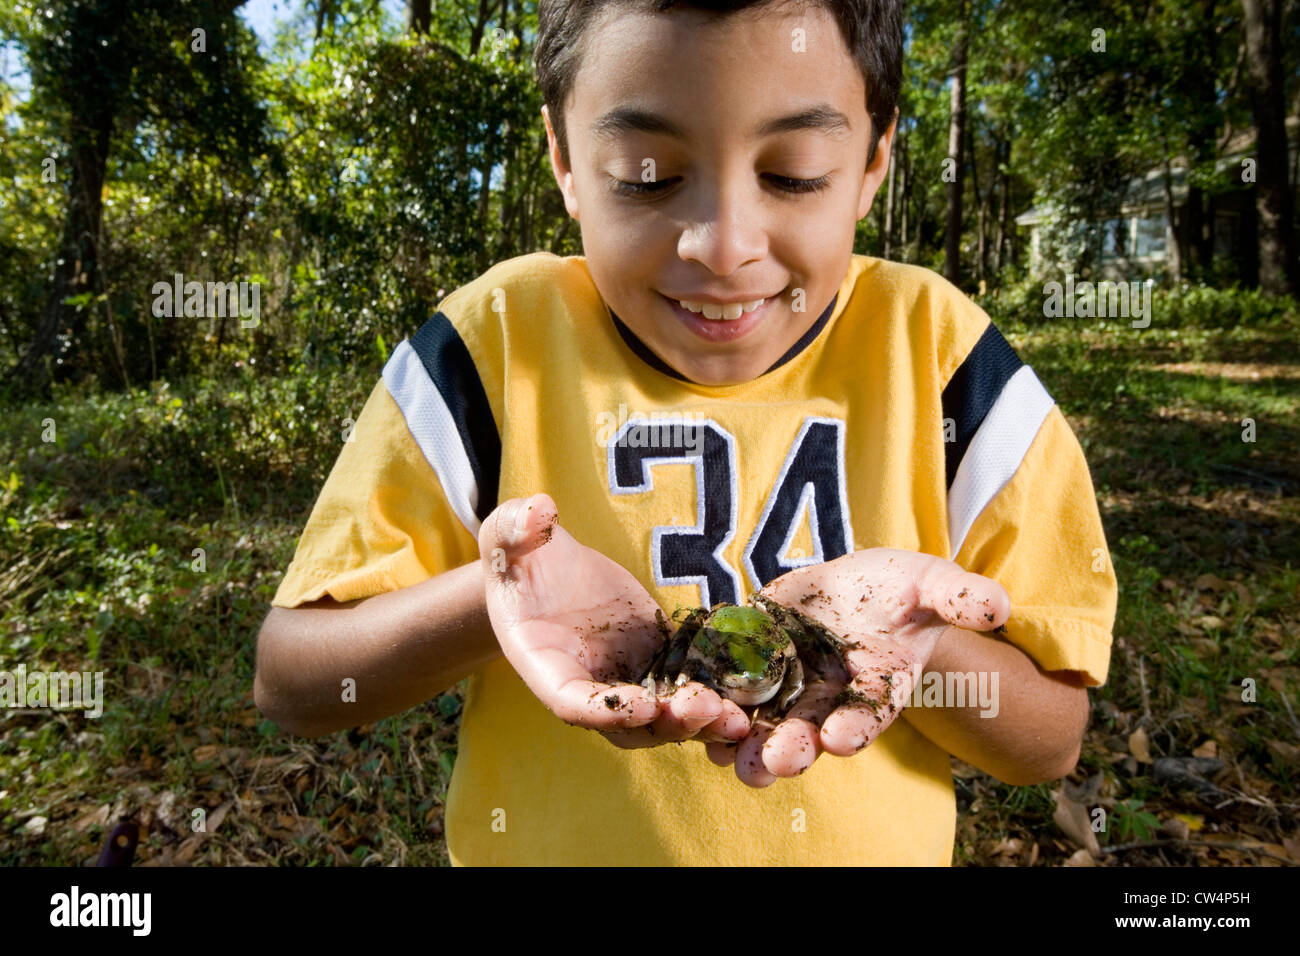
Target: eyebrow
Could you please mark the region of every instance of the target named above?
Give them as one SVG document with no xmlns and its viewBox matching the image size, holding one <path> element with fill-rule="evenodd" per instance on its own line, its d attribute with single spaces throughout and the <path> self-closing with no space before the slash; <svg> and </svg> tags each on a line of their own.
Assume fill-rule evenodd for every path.
<svg viewBox="0 0 1300 956">
<path fill-rule="evenodd" d="M 592 124 L 591 131 L 592 138 L 598 141 L 608 141 L 630 132 L 642 132 L 669 136 L 682 140 L 690 138 L 682 128 L 667 118 L 653 112 L 633 107 L 620 107 L 605 113 Z M 806 130 L 818 132 L 839 138 L 851 132 L 850 122 L 844 114 L 828 104 L 822 103 L 792 114 L 767 120 L 754 131 L 755 138 L 764 138 L 778 134 Z"/>
</svg>

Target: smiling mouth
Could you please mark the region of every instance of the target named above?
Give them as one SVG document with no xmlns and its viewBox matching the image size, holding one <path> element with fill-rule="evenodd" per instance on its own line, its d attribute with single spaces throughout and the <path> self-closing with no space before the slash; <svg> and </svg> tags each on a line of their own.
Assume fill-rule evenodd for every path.
<svg viewBox="0 0 1300 956">
<path fill-rule="evenodd" d="M 723 306 L 680 300 L 658 293 L 682 323 L 699 338 L 712 343 L 729 343 L 741 338 L 762 322 L 780 300 L 783 291 L 777 295 L 742 303 L 735 303 Z"/>
</svg>

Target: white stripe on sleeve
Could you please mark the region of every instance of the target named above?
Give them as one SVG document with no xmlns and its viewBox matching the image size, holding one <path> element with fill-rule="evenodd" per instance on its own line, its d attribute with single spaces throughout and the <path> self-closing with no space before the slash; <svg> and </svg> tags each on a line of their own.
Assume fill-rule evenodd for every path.
<svg viewBox="0 0 1300 956">
<path fill-rule="evenodd" d="M 408 340 L 403 340 L 393 351 L 382 372 L 386 386 L 402 412 L 412 436 L 437 475 L 451 507 L 471 535 L 477 539 L 480 524 L 476 512 L 479 493 L 472 469 L 450 410 Z"/>
<path fill-rule="evenodd" d="M 1054 402 L 1030 367 L 1025 364 L 1009 379 L 973 437 L 958 467 L 948 494 L 949 529 L 951 546 L 951 559 L 955 559 L 977 517 L 1012 478 L 1035 438 Z"/>
</svg>

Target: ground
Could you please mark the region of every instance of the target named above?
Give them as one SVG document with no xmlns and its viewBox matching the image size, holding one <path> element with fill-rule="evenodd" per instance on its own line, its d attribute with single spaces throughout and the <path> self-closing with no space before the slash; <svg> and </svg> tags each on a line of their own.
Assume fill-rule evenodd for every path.
<svg viewBox="0 0 1300 956">
<path fill-rule="evenodd" d="M 145 828 L 135 864 L 389 865 L 446 863 L 441 812 L 455 752 L 459 696 L 454 691 L 395 718 L 316 740 L 287 737 L 257 713 L 251 691 L 255 635 L 318 490 L 337 453 L 341 420 L 359 411 L 379 369 L 286 369 L 274 375 L 231 362 L 228 376 L 107 396 L 91 388 L 61 389 L 52 405 L 6 411 L 7 433 L 0 441 L 0 660 L 5 668 L 104 670 L 105 714 L 0 714 L 0 864 L 83 865 L 95 861 L 114 822 L 128 816 Z M 954 760 L 959 809 L 955 865 L 1279 865 L 1300 863 L 1296 693 L 1300 647 L 1300 320 L 1295 311 L 1224 315 L 1157 298 L 1151 328 L 1133 330 L 1125 320 L 1019 320 L 983 303 L 1067 414 L 1090 462 L 1121 592 L 1109 682 L 1091 693 L 1093 714 L 1077 770 L 1059 784 L 1012 788 Z M 52 419 L 57 440 L 41 441 Z"/>
</svg>

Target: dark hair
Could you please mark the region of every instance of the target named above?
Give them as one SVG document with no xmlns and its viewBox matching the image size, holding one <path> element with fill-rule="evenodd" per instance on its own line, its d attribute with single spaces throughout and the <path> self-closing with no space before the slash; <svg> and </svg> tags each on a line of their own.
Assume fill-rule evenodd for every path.
<svg viewBox="0 0 1300 956">
<path fill-rule="evenodd" d="M 603 9 L 611 5 L 637 12 L 663 12 L 673 8 L 702 10 L 719 18 L 750 9 L 783 4 L 783 0 L 538 0 L 539 25 L 533 59 L 542 96 L 555 131 L 564 165 L 571 165 L 565 127 L 564 104 L 571 91 L 585 51 L 587 30 Z M 806 6 L 819 6 L 827 10 L 837 22 L 846 45 L 863 76 L 867 94 L 866 108 L 871 120 L 868 166 L 875 157 L 879 137 L 892 121 L 901 89 L 903 45 L 901 0 L 808 0 Z"/>
</svg>

